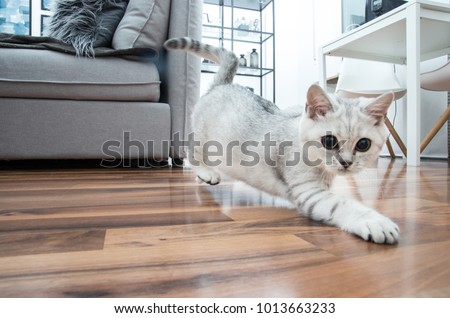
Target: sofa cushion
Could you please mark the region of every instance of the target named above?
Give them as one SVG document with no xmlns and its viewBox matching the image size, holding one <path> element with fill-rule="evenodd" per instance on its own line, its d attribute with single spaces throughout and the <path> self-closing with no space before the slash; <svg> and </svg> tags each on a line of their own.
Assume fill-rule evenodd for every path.
<svg viewBox="0 0 450 318">
<path fill-rule="evenodd" d="M 170 0 L 130 0 L 125 13 L 114 34 L 111 46 L 115 49 L 123 49 L 136 47 L 160 49 L 167 38 L 169 18 L 170 14 Z"/>
<path fill-rule="evenodd" d="M 169 154 L 168 140 L 170 140 L 171 114 L 169 105 L 161 103 L 112 101 L 94 101 L 84 102 L 69 100 L 45 100 L 10 98 L 0 98 L 0 155 L 0 160 L 31 159 L 91 159 L 95 158 L 114 159 L 142 158 L 155 159 L 167 158 Z"/>
<path fill-rule="evenodd" d="M 143 59 L 127 59 L 115 57 L 105 57 L 92 59 L 88 58 L 80 58 L 62 53 L 52 51 L 19 49 L 0 49 L 0 97 L 60 99 L 83 100 L 148 101 L 152 102 L 159 101 L 160 93 L 160 83 L 158 70 L 153 62 Z"/>
</svg>

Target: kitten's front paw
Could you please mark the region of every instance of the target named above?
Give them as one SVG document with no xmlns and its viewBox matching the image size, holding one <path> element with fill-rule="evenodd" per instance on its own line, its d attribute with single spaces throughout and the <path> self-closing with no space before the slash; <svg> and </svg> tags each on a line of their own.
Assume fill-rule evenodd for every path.
<svg viewBox="0 0 450 318">
<path fill-rule="evenodd" d="M 211 170 L 203 169 L 199 169 L 196 171 L 197 175 L 196 181 L 200 184 L 204 182 L 210 185 L 215 185 L 219 184 L 221 180 L 220 175 L 215 172 Z"/>
<path fill-rule="evenodd" d="M 386 217 L 376 212 L 372 212 L 367 216 L 364 217 L 359 220 L 351 227 L 350 232 L 351 232 L 361 237 L 365 240 L 380 244 L 395 244 L 399 241 L 400 232 L 398 227 L 393 221 Z"/>
</svg>

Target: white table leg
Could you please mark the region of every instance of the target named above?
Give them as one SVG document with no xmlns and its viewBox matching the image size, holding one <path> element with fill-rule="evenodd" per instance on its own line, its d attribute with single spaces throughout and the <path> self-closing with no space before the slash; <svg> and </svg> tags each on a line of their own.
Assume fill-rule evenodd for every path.
<svg viewBox="0 0 450 318">
<path fill-rule="evenodd" d="M 318 62 L 319 80 L 319 84 L 326 92 L 327 87 L 326 70 L 326 56 L 323 52 L 322 48 L 319 48 L 318 57 Z"/>
<path fill-rule="evenodd" d="M 407 80 L 407 105 L 406 109 L 407 113 L 407 165 L 412 166 L 420 166 L 420 130 L 421 108 L 420 83 L 420 4 L 415 3 L 407 8 L 406 30 L 407 36 L 406 40 L 407 44 L 407 66 L 406 70 Z"/>
</svg>

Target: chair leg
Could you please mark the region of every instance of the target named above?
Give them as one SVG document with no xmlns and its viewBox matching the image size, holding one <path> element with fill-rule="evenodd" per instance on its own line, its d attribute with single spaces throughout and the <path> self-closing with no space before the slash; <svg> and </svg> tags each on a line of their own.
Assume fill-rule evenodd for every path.
<svg viewBox="0 0 450 318">
<path fill-rule="evenodd" d="M 398 134 L 390 121 L 386 116 L 385 123 L 392 136 L 398 145 L 405 157 L 407 157 L 407 151 L 406 147 Z"/>
<path fill-rule="evenodd" d="M 391 159 L 395 159 L 395 154 L 393 150 L 392 145 L 389 139 L 390 138 L 387 138 L 386 143 L 387 148 L 390 155 Z"/>
<path fill-rule="evenodd" d="M 420 152 L 424 152 L 423 151 L 428 145 L 442 127 L 448 120 L 450 116 L 450 105 L 448 106 L 446 110 L 440 117 L 436 123 L 429 132 L 426 136 L 421 143 L 420 148 Z"/>
</svg>

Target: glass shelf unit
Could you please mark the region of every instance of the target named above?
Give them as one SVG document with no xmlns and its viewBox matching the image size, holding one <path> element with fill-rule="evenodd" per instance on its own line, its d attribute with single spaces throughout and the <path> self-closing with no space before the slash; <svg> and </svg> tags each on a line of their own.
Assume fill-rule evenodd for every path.
<svg viewBox="0 0 450 318">
<path fill-rule="evenodd" d="M 275 57 L 274 14 L 274 0 L 204 0 L 203 27 L 202 41 L 211 45 L 220 46 L 232 51 L 239 57 L 243 55 L 247 61 L 247 66 L 240 66 L 237 72 L 237 77 L 235 81 L 244 86 L 251 86 L 256 93 L 270 100 L 275 101 L 275 69 L 274 71 Z M 216 64 L 202 62 L 202 73 L 216 73 L 220 67 Z M 250 67 L 250 54 L 255 48 L 258 55 L 258 67 Z M 238 76 L 249 77 L 253 77 L 257 80 L 258 84 L 245 84 L 245 81 L 240 82 Z"/>
<path fill-rule="evenodd" d="M 237 75 L 246 76 L 264 76 L 274 71 L 272 70 L 274 69 L 262 68 L 258 68 L 239 66 L 237 73 Z M 209 73 L 215 73 L 219 70 L 219 66 L 218 64 L 210 63 L 202 63 L 202 72 Z"/>
<path fill-rule="evenodd" d="M 224 40 L 231 40 L 252 43 L 259 44 L 260 42 L 264 42 L 270 39 L 273 35 L 272 33 L 250 30 L 242 30 L 238 28 L 223 27 L 212 25 L 203 24 L 203 38 L 207 38 L 216 39 L 221 38 Z"/>
<path fill-rule="evenodd" d="M 222 5 L 227 7 L 231 7 L 248 10 L 261 11 L 264 9 L 274 1 L 272 0 L 204 0 L 204 3 L 209 4 Z"/>
</svg>

